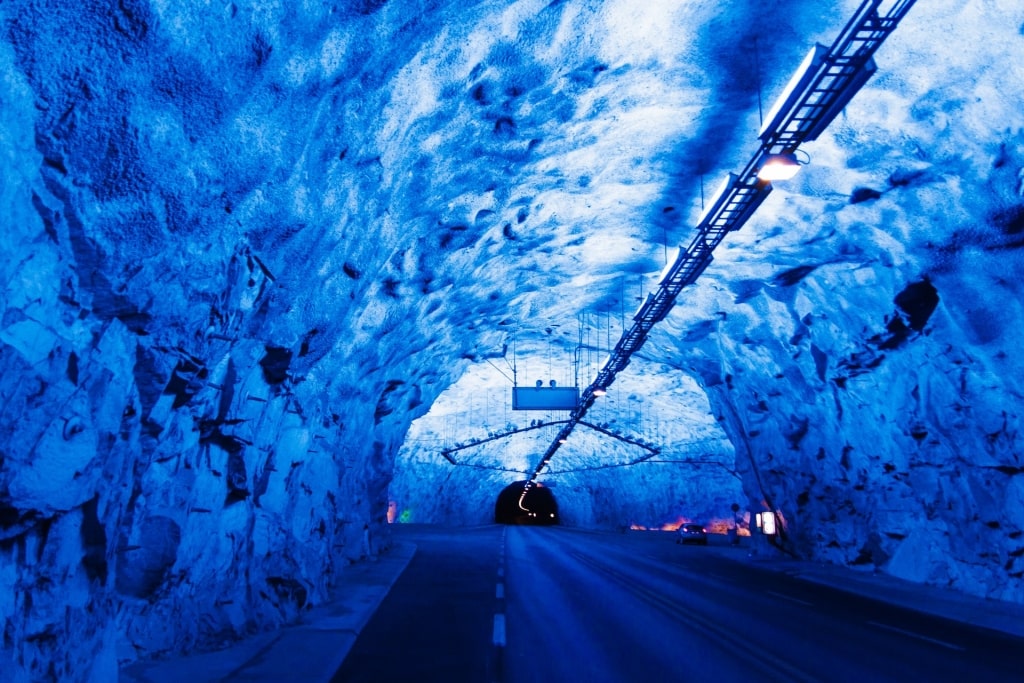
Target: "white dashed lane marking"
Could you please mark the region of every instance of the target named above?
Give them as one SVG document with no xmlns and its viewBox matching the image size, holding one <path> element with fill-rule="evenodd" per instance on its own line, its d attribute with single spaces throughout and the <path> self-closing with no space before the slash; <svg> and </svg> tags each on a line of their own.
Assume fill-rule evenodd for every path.
<svg viewBox="0 0 1024 683">
<path fill-rule="evenodd" d="M 502 683 L 504 679 L 504 651 L 506 643 L 506 631 L 505 616 L 503 612 L 505 595 L 505 585 L 504 581 L 506 558 L 506 528 L 502 532 L 501 542 L 499 548 L 496 591 L 496 612 L 494 616 L 492 641 L 494 650 L 493 659 L 493 669 L 491 679 L 491 683 Z"/>
<path fill-rule="evenodd" d="M 504 614 L 496 614 L 494 617 L 493 640 L 493 645 L 500 647 L 505 647 L 505 618 Z"/>
</svg>

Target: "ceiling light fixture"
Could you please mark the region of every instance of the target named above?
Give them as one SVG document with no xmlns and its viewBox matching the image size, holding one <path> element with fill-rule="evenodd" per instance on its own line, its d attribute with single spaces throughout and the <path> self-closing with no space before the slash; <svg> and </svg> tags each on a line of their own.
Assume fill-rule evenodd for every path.
<svg viewBox="0 0 1024 683">
<path fill-rule="evenodd" d="M 787 180 L 793 178 L 804 164 L 809 162 L 799 160 L 794 151 L 784 153 L 765 155 L 763 164 L 758 171 L 757 176 L 760 180 L 770 182 L 781 180 Z"/>
</svg>

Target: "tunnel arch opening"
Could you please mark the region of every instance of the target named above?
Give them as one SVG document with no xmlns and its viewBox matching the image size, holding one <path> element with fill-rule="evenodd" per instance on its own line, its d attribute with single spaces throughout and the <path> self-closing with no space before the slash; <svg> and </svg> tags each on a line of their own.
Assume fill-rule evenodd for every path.
<svg viewBox="0 0 1024 683">
<path fill-rule="evenodd" d="M 554 525 L 560 523 L 557 502 L 550 488 L 539 483 L 522 480 L 510 484 L 499 493 L 495 506 L 495 523 L 502 524 L 543 525 Z"/>
</svg>

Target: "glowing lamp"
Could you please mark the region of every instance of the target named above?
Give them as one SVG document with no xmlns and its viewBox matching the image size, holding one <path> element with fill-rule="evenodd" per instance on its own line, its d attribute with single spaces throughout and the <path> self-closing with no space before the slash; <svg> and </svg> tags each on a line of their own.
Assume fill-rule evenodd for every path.
<svg viewBox="0 0 1024 683">
<path fill-rule="evenodd" d="M 593 391 L 593 395 L 598 397 L 607 395 L 606 394 L 606 390 L 602 388 L 598 388 Z"/>
<path fill-rule="evenodd" d="M 774 512 L 766 511 L 757 514 L 760 528 L 765 535 L 777 535 L 776 522 L 776 518 Z"/>
<path fill-rule="evenodd" d="M 795 153 L 780 153 L 766 156 L 765 161 L 759 170 L 757 175 L 760 180 L 771 182 L 790 179 L 794 177 L 800 169 L 801 164 L 797 159 Z"/>
</svg>

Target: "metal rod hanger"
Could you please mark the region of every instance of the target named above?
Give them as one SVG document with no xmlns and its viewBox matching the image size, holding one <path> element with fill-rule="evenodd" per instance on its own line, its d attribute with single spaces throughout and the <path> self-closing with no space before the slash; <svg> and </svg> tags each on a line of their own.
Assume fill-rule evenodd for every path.
<svg viewBox="0 0 1024 683">
<path fill-rule="evenodd" d="M 626 462 L 618 463 L 612 463 L 552 471 L 546 473 L 550 476 L 575 473 L 583 471 L 590 471 L 632 466 L 639 464 L 681 464 L 697 466 L 708 465 L 720 467 L 736 478 L 741 479 L 740 475 L 726 463 L 714 460 L 698 460 L 694 459 L 672 460 L 665 460 L 653 459 L 653 455 L 644 457 Z"/>
<path fill-rule="evenodd" d="M 461 444 L 440 450 L 441 455 L 452 464 L 457 465 L 466 464 L 458 462 L 451 457 L 456 452 L 480 446 L 486 443 L 510 437 L 514 435 L 542 428 L 567 424 L 569 420 L 556 420 L 521 428 L 517 428 L 494 434 L 485 438 L 472 440 L 467 444 Z M 606 428 L 580 420 L 579 424 L 610 437 L 646 450 L 655 455 L 661 453 L 660 449 L 643 441 L 616 433 Z"/>
<path fill-rule="evenodd" d="M 476 439 L 467 444 L 458 445 L 454 447 L 441 450 L 441 455 L 454 464 L 458 464 L 449 456 L 453 453 L 470 448 L 476 447 L 492 441 L 499 440 L 517 434 L 543 428 L 565 424 L 568 420 L 557 420 L 533 425 L 526 427 L 509 430 L 480 439 Z"/>
</svg>

